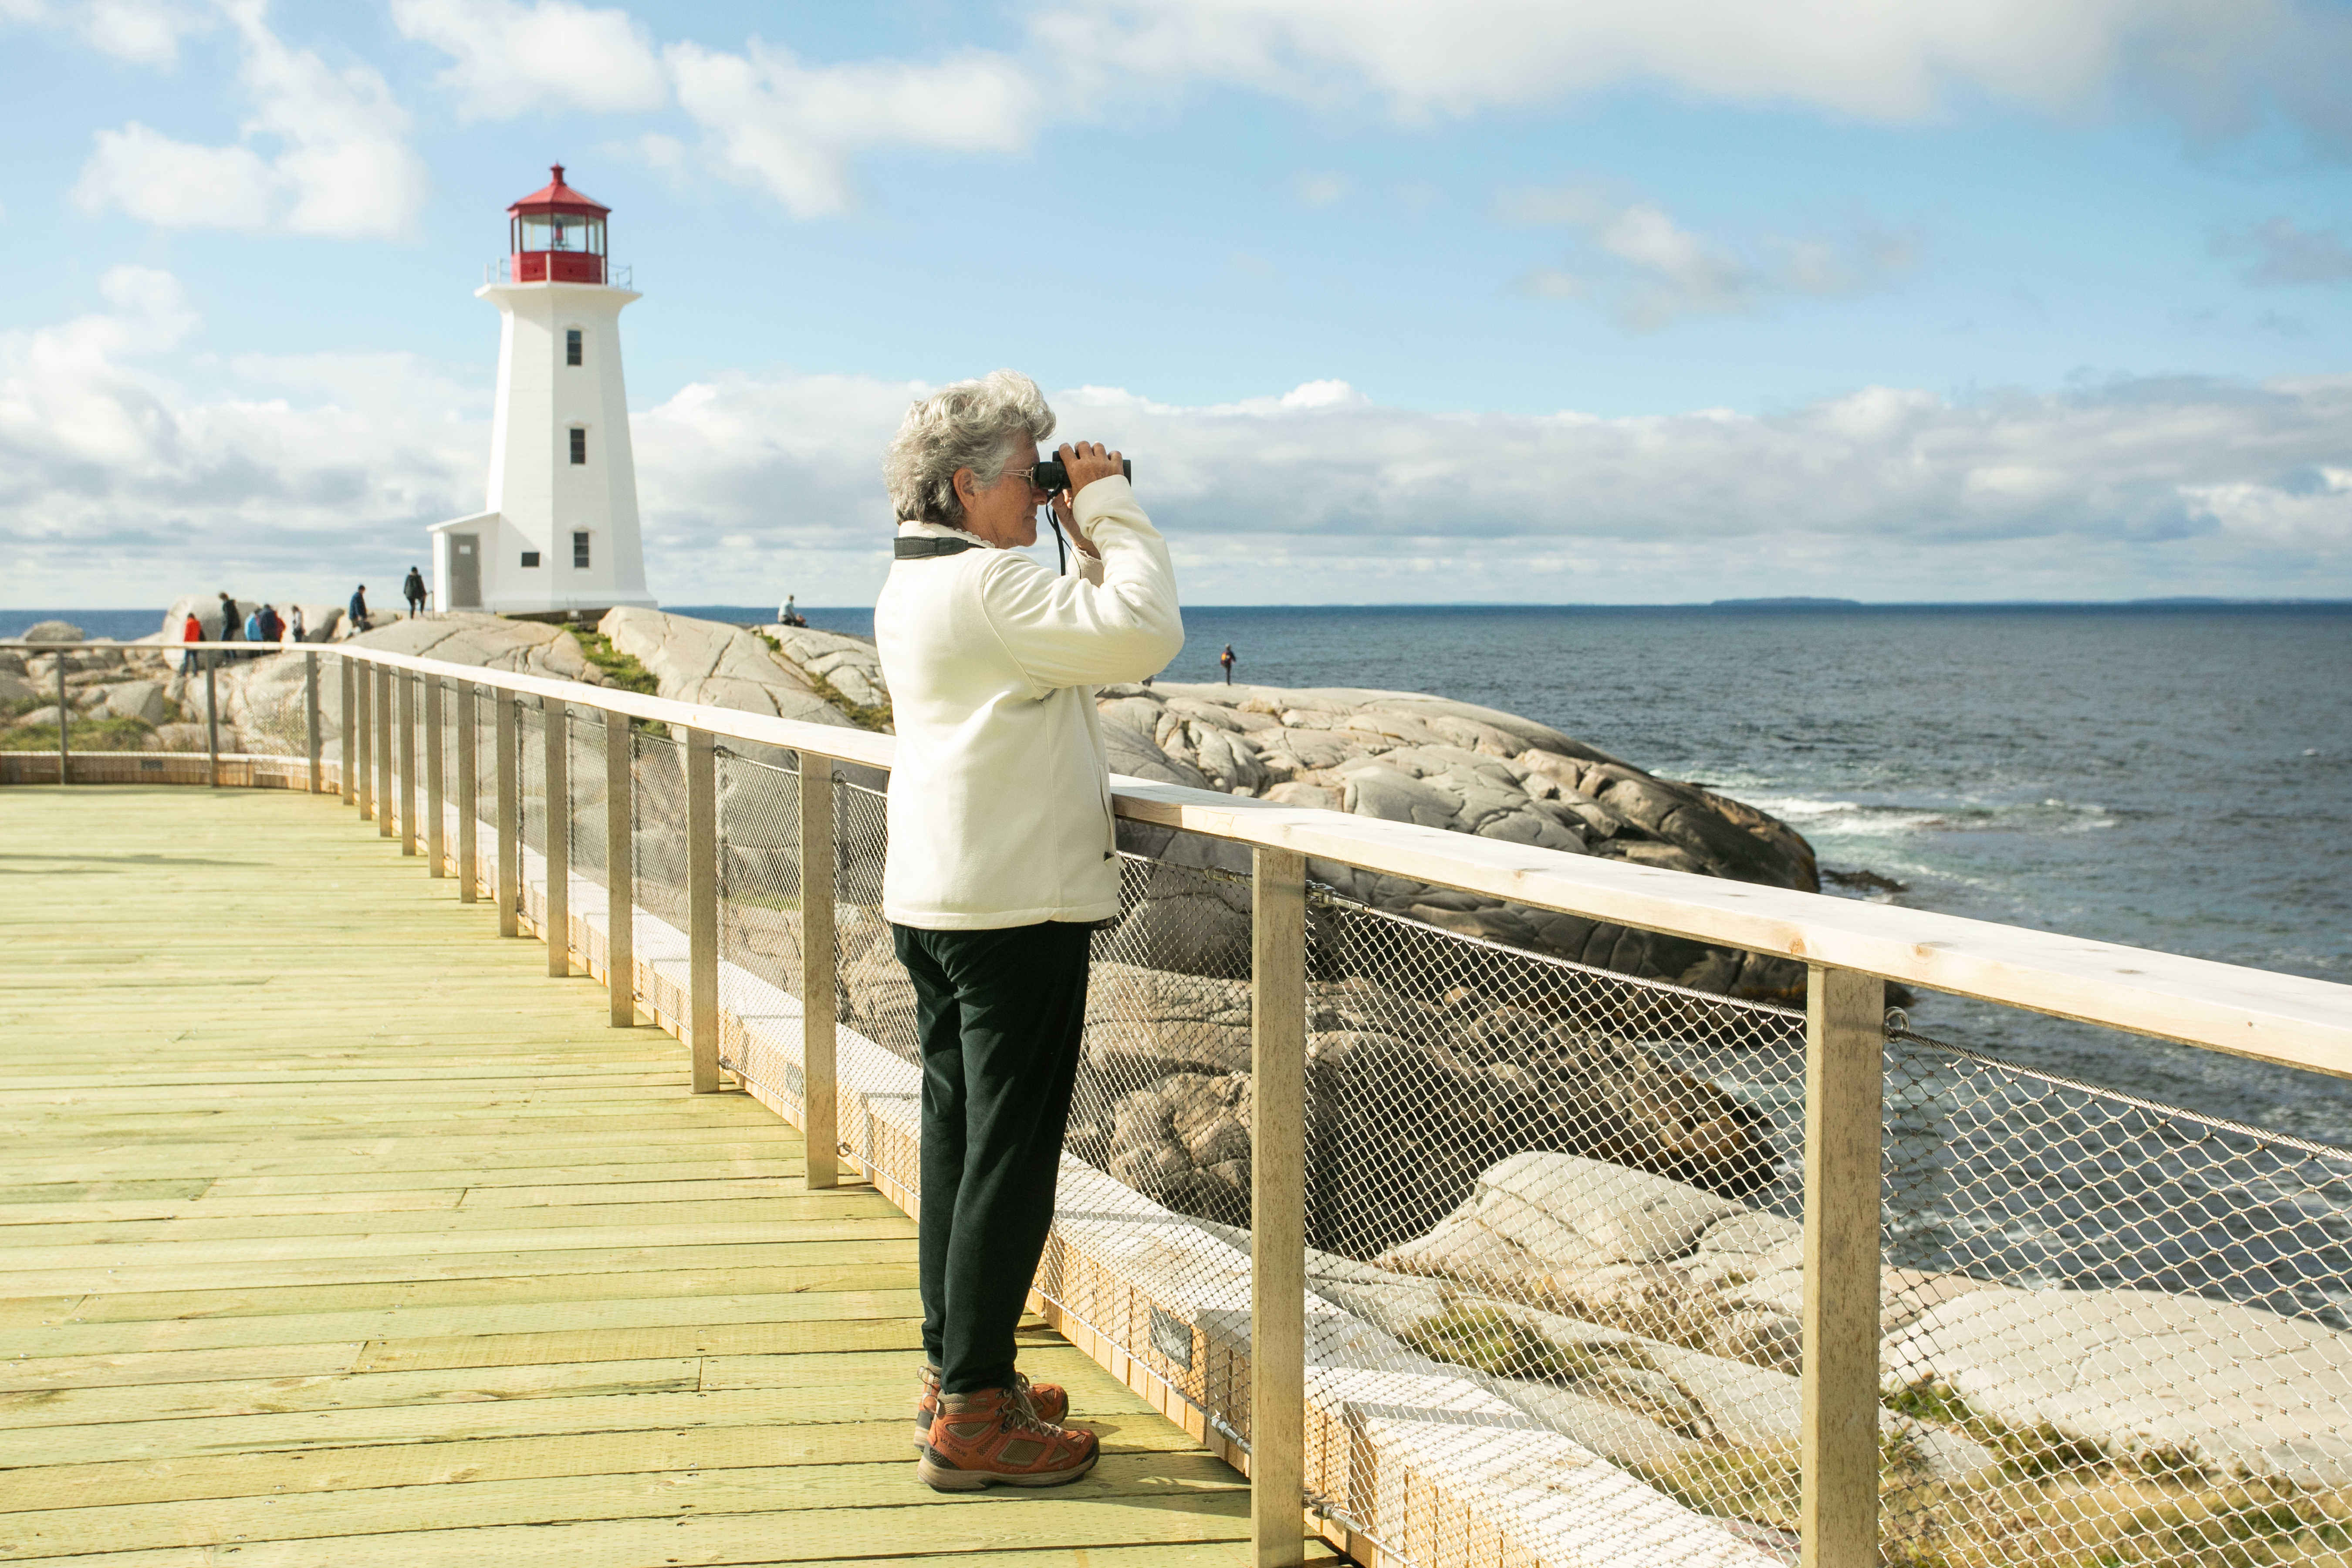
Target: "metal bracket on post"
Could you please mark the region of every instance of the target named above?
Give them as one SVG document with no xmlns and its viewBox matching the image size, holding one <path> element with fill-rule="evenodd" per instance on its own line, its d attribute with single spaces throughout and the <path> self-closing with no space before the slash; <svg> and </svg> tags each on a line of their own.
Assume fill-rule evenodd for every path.
<svg viewBox="0 0 2352 1568">
<path fill-rule="evenodd" d="M 205 650 L 205 697 L 208 752 L 208 767 L 207 783 L 210 787 L 219 787 L 219 752 L 216 667 L 218 657 L 217 650 Z"/>
<path fill-rule="evenodd" d="M 545 869 L 544 932 L 548 944 L 547 973 L 551 977 L 564 978 L 571 974 L 571 939 L 568 907 L 571 820 L 568 779 L 568 704 L 561 699 L 546 698 L 541 700 L 545 826 L 543 860 Z"/>
<path fill-rule="evenodd" d="M 394 754 L 393 737 L 394 710 L 393 673 L 386 666 L 375 668 L 375 784 L 379 836 L 391 838 L 394 831 L 394 811 L 396 804 L 393 777 Z"/>
<path fill-rule="evenodd" d="M 362 822 L 373 816 L 377 808 L 373 782 L 373 683 L 372 668 L 346 657 L 346 668 L 352 671 L 357 695 L 355 713 L 356 762 L 347 780 L 354 793 L 358 811 Z"/>
<path fill-rule="evenodd" d="M 320 665 L 316 652 L 305 653 L 305 673 L 306 754 L 308 764 L 308 791 L 314 795 L 323 792 L 322 727 L 319 685 Z"/>
<path fill-rule="evenodd" d="M 515 700 L 510 693 L 493 688 L 490 696 L 495 705 L 494 763 L 498 817 L 497 826 L 498 870 L 493 893 L 500 936 L 514 937 L 520 934 L 518 894 L 520 872 L 520 830 L 519 738 Z"/>
<path fill-rule="evenodd" d="M 689 1036 L 692 1092 L 715 1092 L 721 1087 L 719 1047 L 718 950 L 718 873 L 717 812 L 714 742 L 709 731 L 690 728 L 684 733 L 688 822 L 688 905 L 689 952 Z"/>
<path fill-rule="evenodd" d="M 339 658 L 341 715 L 338 738 L 340 794 L 342 804 L 352 805 L 359 799 L 358 781 L 355 775 L 355 750 L 363 724 L 363 710 L 360 706 L 355 662 L 347 657 Z"/>
<path fill-rule="evenodd" d="M 1251 1191 L 1252 1194 L 1250 1423 L 1251 1524 L 1255 1568 L 1294 1568 L 1304 1562 L 1305 1257 L 1305 1087 L 1307 1028 L 1305 858 L 1296 851 L 1254 848 L 1253 888 Z"/>
<path fill-rule="evenodd" d="M 799 869 L 801 910 L 803 915 L 801 997 L 803 1009 L 804 1184 L 808 1190 L 830 1189 L 838 1184 L 838 1099 L 836 1068 L 835 761 L 803 750 L 799 756 Z"/>
<path fill-rule="evenodd" d="M 403 671 L 395 678 L 397 688 L 397 752 L 400 847 L 403 857 L 417 855 L 420 834 L 416 801 L 417 793 L 415 687 L 418 681 L 413 672 Z"/>
<path fill-rule="evenodd" d="M 1875 1568 L 1879 1561 L 1877 1487 L 1881 1252 L 1880 1221 L 1885 985 L 1876 976 L 1818 966 L 1809 967 L 1804 1162 L 1801 1464 L 1801 1568 Z"/>
<path fill-rule="evenodd" d="M 456 689 L 457 771 L 456 787 L 458 804 L 456 858 L 459 902 L 470 904 L 478 901 L 478 777 L 476 701 L 477 688 L 472 681 L 461 681 Z"/>
<path fill-rule="evenodd" d="M 632 722 L 627 715 L 606 710 L 604 714 L 605 746 L 607 978 L 612 1027 L 633 1027 L 635 1022 L 634 983 L 634 793 Z"/>
<path fill-rule="evenodd" d="M 444 877 L 447 845 L 444 778 L 444 679 L 437 675 L 424 677 L 425 775 L 426 805 L 424 812 L 429 878 Z"/>
</svg>

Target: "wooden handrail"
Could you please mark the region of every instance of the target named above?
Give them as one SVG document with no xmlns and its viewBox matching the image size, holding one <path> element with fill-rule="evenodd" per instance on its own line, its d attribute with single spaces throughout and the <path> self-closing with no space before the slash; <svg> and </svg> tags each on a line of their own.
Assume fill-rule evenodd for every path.
<svg viewBox="0 0 2352 1568">
<path fill-rule="evenodd" d="M 2339 1077 L 2352 1077 L 2352 986 L 1979 920 L 1709 877 L 1382 820 L 1112 774 L 1112 805 L 1120 816 L 1262 848 L 1276 848 L 1636 929 L 1865 973 L 1921 987 Z M 888 770 L 897 749 L 894 737 L 667 699 L 332 643 L 319 651 L 618 711 L 635 717 Z"/>
<path fill-rule="evenodd" d="M 2341 1077 L 2352 1078 L 2352 986 L 1960 917 L 1749 884 L 1313 808 L 1287 805 L 1114 775 L 1114 807 L 1119 816 L 1263 848 L 1286 850 L 1414 880 L 1722 946 L 1762 952 Z M 894 737 L 341 644 L 304 650 L 457 679 L 887 770 L 895 758 Z"/>
</svg>

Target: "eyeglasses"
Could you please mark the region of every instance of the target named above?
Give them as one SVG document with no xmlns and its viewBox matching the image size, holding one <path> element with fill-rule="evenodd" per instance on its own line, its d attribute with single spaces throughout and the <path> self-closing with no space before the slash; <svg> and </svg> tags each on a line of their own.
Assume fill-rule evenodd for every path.
<svg viewBox="0 0 2352 1568">
<path fill-rule="evenodd" d="M 1001 477 L 1006 479 L 1018 478 L 1024 480 L 1033 491 L 1038 488 L 1034 476 L 1041 464 L 1034 464 L 1029 467 L 1018 469 L 1007 468 Z"/>
</svg>

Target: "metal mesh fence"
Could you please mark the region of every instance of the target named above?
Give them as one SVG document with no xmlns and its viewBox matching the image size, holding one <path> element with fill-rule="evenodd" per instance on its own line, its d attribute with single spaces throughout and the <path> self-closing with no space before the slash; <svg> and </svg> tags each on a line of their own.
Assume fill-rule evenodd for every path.
<svg viewBox="0 0 2352 1568">
<path fill-rule="evenodd" d="M 789 994 L 800 990 L 802 962 L 797 772 L 721 749 L 715 760 L 720 958 L 743 973 Z"/>
<path fill-rule="evenodd" d="M 2352 1153 L 2169 1107 L 1914 1035 L 1896 1019 L 1888 1040 L 1882 1384 L 1892 1420 L 1883 1448 L 1882 1536 L 1890 1562 L 1989 1561 L 2093 1564 L 2343 1563 L 2352 1549 Z"/>
<path fill-rule="evenodd" d="M 1317 890 L 1309 894 L 1306 1151 L 1312 1501 L 1409 1563 L 1453 1561 L 1462 1494 L 1425 1481 L 1477 1468 L 1487 1499 L 1547 1498 L 1554 1520 L 1590 1507 L 1594 1476 L 1612 1477 L 1615 1518 L 1686 1521 L 1693 1561 L 1795 1561 L 1800 1549 L 1804 1017 L 1791 1009 L 1701 994 L 1496 945 Z M 2170 1107 L 1923 1037 L 1895 1018 L 1886 1043 L 1881 1443 L 1882 1557 L 1895 1566 L 2352 1563 L 2352 1153 Z M 1059 1215 L 1037 1289 L 1240 1446 L 1249 1442 L 1250 889 L 1240 847 L 1178 837 L 1121 858 L 1121 915 L 1098 933 Z M 912 1126 L 915 999 L 878 906 L 887 831 L 881 791 L 846 779 L 835 787 L 835 1007 L 844 1031 L 845 1142 L 906 1189 L 919 1173 L 887 1138 Z M 796 1014 L 801 980 L 798 774 L 777 761 L 721 749 L 717 763 L 722 1006 L 736 1016 Z M 643 728 L 632 734 L 635 903 L 676 935 L 687 928 L 684 760 L 678 742 Z M 572 868 L 603 881 L 603 733 L 586 715 L 572 720 Z M 792 1051 L 754 1049 L 738 1024 L 721 1059 L 795 1104 L 803 1088 Z M 524 843 L 544 847 L 540 714 L 519 714 Z M 1400 1482 L 1388 1436 L 1412 1419 L 1454 1422 L 1458 1441 Z M 479 708 L 478 812 L 496 817 L 491 710 Z"/>
<path fill-rule="evenodd" d="M 572 872 L 601 888 L 607 886 L 605 872 L 607 856 L 605 808 L 606 794 L 604 742 L 604 723 L 609 717 L 592 710 L 574 710 L 567 719 L 566 777 L 570 830 L 569 860 Z"/>
<path fill-rule="evenodd" d="M 896 955 L 890 929 L 882 910 L 882 868 L 888 847 L 884 792 L 844 779 L 835 786 L 835 873 L 836 972 L 839 980 L 838 1023 L 878 1045 L 907 1064 L 920 1066 L 913 987 Z"/>
<path fill-rule="evenodd" d="M 670 737 L 639 727 L 633 731 L 633 882 L 635 904 L 681 934 L 687 930 L 687 820 L 683 747 Z"/>
<path fill-rule="evenodd" d="M 546 717 L 536 700 L 525 700 L 518 703 L 517 728 L 519 757 L 517 770 L 520 843 L 527 855 L 543 856 L 546 845 L 547 811 L 544 726 Z M 533 873 L 526 873 L 527 882 Z"/>
</svg>

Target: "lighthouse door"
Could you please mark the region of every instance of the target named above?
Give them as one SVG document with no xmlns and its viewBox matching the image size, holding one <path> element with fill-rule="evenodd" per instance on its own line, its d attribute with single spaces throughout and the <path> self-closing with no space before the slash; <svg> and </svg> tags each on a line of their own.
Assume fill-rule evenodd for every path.
<svg viewBox="0 0 2352 1568">
<path fill-rule="evenodd" d="M 479 609 L 480 604 L 478 535 L 454 533 L 448 536 L 450 573 L 450 609 Z"/>
</svg>

